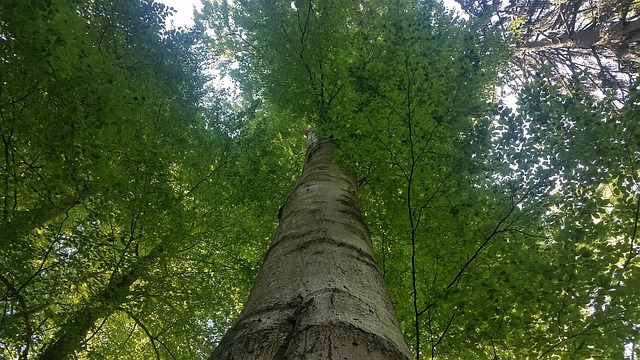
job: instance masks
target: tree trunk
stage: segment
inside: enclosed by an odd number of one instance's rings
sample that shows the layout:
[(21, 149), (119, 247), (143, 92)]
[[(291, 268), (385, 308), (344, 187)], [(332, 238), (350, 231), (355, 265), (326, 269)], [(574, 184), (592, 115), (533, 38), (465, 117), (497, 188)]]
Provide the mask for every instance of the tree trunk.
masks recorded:
[(88, 301), (86, 305), (76, 312), (66, 321), (53, 337), (52, 342), (45, 346), (43, 352), (38, 356), (38, 360), (51, 360), (66, 359), (80, 349), (85, 338), (98, 319), (108, 317), (120, 306), (125, 302), (130, 292), (130, 288), (144, 273), (162, 254), (164, 250), (163, 244), (161, 243), (153, 248), (151, 252), (140, 259), (126, 272), (119, 276), (115, 276), (104, 290)]
[(305, 166), (292, 194), (281, 211), (279, 225), (251, 293), (239, 318), (223, 338), (209, 360), (290, 359), (398, 359), (407, 360), (411, 358), (410, 351), (399, 328), (383, 279), (373, 257), (372, 243), (359, 209), (356, 180), (340, 171), (331, 158), (337, 147), (330, 139), (318, 141), (310, 135)]
[(607, 27), (599, 27), (593, 26), (576, 32), (572, 34), (564, 34), (556, 38), (527, 42), (520, 46), (525, 49), (536, 50), (540, 50), (560, 48), (568, 48), (591, 49), (593, 46), (600, 45), (611, 50), (615, 53), (617, 48), (628, 48), (631, 43), (640, 40), (640, 20), (636, 20), (631, 22), (619, 22)]
[(28, 211), (15, 211), (12, 215), (11, 220), (0, 224), (0, 246), (9, 248), (19, 242), (24, 236), (37, 229), (44, 226), (48, 222), (53, 220), (71, 210), (74, 206), (78, 204), (87, 196), (88, 190), (85, 188), (80, 195), (71, 197), (58, 206), (48, 206)]

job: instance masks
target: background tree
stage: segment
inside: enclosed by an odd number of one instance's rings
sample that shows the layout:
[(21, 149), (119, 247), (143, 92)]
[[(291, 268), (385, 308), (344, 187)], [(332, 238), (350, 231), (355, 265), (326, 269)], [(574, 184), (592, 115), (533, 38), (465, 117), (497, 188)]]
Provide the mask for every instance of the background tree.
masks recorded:
[[(239, 154), (231, 150), (231, 138), (200, 108), (206, 80), (199, 66), (204, 59), (196, 32), (163, 29), (170, 10), (156, 2), (96, 2), (83, 4), (64, 1), (34, 2), (8, 1), (0, 6), (1, 61), (0, 68), (0, 111), (3, 146), (2, 171), (1, 273), (3, 314), (0, 329), (2, 358), (62, 358), (75, 352), (105, 358), (195, 357), (210, 350), (207, 344), (237, 309), (228, 306), (230, 292), (242, 297), (245, 275), (250, 277), (254, 247), (236, 240), (238, 230), (227, 229), (242, 219), (250, 219), (252, 229), (260, 229), (261, 215), (247, 216), (247, 207), (232, 197), (233, 175), (222, 171)], [(239, 116), (216, 100), (210, 112), (227, 112), (229, 117)]]
[[(576, 308), (577, 302), (589, 303), (581, 306), (585, 323), (582, 329), (560, 336), (558, 347), (586, 334), (601, 337), (599, 341), (632, 344), (637, 327), (631, 319), (636, 316), (637, 307), (631, 303), (623, 304), (626, 292), (634, 288), (633, 259), (637, 255), (638, 194), (634, 184), (637, 177), (638, 146), (635, 121), (629, 118), (635, 111), (632, 103), (628, 103), (618, 112), (615, 95), (598, 101), (580, 83), (581, 79), (573, 79), (571, 88), (572, 96), (561, 95), (562, 89), (557, 86), (550, 86), (539, 79), (524, 90), (521, 97), (524, 113), (538, 116), (520, 115), (520, 122), (526, 125), (532, 137), (523, 141), (536, 143), (539, 150), (521, 154), (518, 167), (534, 169), (545, 165), (558, 167), (560, 171), (554, 182), (554, 189), (550, 194), (551, 208), (544, 221), (548, 229), (556, 229), (547, 247), (557, 249), (559, 259), (565, 257), (566, 261), (557, 263), (562, 272), (571, 271), (563, 277), (567, 283), (560, 309), (565, 312)], [(602, 356), (623, 357), (622, 349), (601, 347)], [(557, 318), (558, 328), (571, 329), (558, 312)], [(631, 89), (629, 101), (634, 102), (638, 91)], [(581, 350), (581, 339), (575, 351)], [(539, 164), (523, 166), (526, 162)], [(550, 154), (543, 161), (542, 154)]]
[(630, 1), (585, 1), (581, 0), (560, 2), (532, 0), (522, 1), (514, 0), (504, 4), (498, 1), (471, 1), (463, 0), (458, 2), (466, 13), (472, 16), (486, 19), (492, 26), (504, 29), (506, 34), (511, 33), (515, 39), (516, 59), (514, 66), (520, 69), (519, 76), (526, 78), (541, 66), (551, 67), (550, 77), (567, 86), (566, 80), (573, 74), (586, 73), (585, 84), (602, 92), (613, 89), (626, 95), (626, 89), (633, 84), (640, 66), (640, 59), (636, 44), (640, 38), (640, 22), (637, 3)]

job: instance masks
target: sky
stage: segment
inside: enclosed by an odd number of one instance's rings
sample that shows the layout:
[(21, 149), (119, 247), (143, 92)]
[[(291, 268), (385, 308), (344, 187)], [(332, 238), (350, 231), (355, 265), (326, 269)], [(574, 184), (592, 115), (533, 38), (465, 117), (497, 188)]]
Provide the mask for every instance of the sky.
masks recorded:
[[(177, 11), (174, 15), (170, 20), (174, 25), (176, 27), (192, 25), (193, 21), (193, 11), (194, 7), (200, 10), (201, 6), (201, 0), (158, 0), (168, 6), (172, 7)], [(460, 5), (453, 0), (444, 0), (443, 3), (447, 8), (456, 10), (460, 12)]]
[(186, 26), (193, 24), (193, 13), (194, 7), (200, 10), (201, 6), (201, 0), (159, 0), (159, 2), (163, 3), (168, 6), (173, 7), (177, 12), (170, 18), (170, 22), (172, 22), (175, 27)]

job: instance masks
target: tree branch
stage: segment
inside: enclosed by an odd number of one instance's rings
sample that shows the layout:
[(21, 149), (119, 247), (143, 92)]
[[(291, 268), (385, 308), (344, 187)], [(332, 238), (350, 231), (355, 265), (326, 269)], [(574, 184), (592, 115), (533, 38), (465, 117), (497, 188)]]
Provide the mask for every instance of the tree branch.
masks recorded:
[(151, 334), (146, 326), (130, 311), (126, 309), (121, 309), (132, 319), (133, 319), (136, 324), (141, 328), (148, 338), (155, 354), (157, 360), (161, 358), (156, 345), (155, 342), (157, 339), (153, 336)]
[(23, 348), (19, 359), (26, 360), (28, 359), (29, 352), (31, 344), (31, 339), (33, 335), (33, 330), (29, 315), (29, 311), (27, 307), (26, 301), (24, 297), (20, 292), (4, 275), (0, 274), (0, 280), (7, 288), (11, 292), (15, 295), (22, 310), (21, 312), (24, 320), (25, 326), (25, 345)]

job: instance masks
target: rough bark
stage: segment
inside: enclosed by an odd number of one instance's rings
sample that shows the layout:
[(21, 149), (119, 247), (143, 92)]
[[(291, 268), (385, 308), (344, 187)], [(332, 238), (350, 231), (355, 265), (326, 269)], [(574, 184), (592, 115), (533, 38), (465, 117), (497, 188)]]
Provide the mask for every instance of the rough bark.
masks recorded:
[(80, 349), (85, 338), (97, 320), (111, 315), (119, 306), (123, 304), (130, 293), (130, 287), (163, 253), (163, 245), (159, 244), (148, 254), (139, 260), (126, 272), (118, 276), (113, 277), (105, 289), (87, 302), (88, 303), (72, 315), (55, 334), (52, 341), (47, 345), (38, 357), (39, 360), (51, 360), (66, 359)]
[(399, 327), (383, 279), (373, 257), (372, 243), (359, 209), (356, 180), (340, 171), (330, 158), (337, 147), (332, 141), (324, 139), (309, 147), (303, 172), (281, 213), (280, 222), (248, 300), (239, 318), (223, 338), (209, 360), (290, 359), (399, 359), (406, 360), (412, 358)]

